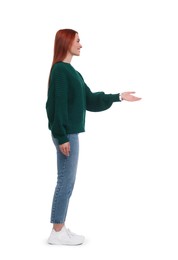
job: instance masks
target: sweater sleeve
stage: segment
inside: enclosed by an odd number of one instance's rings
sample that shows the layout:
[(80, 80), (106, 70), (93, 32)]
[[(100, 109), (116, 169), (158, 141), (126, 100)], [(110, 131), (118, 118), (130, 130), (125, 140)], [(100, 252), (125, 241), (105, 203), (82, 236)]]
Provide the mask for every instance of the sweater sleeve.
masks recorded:
[(52, 133), (53, 136), (58, 139), (58, 143), (61, 144), (68, 142), (67, 133), (66, 135), (66, 130), (68, 123), (68, 107), (67, 103), (68, 97), (68, 87), (66, 75), (65, 71), (63, 71), (63, 69), (56, 68), (53, 72), (52, 78), (54, 86), (54, 112), (53, 121), (51, 125), (51, 129)]
[(93, 112), (98, 112), (103, 111), (108, 109), (112, 106), (113, 102), (119, 102), (119, 93), (117, 94), (106, 94), (103, 92), (94, 92), (96, 93), (91, 92), (90, 88), (85, 84), (86, 98), (86, 110)]

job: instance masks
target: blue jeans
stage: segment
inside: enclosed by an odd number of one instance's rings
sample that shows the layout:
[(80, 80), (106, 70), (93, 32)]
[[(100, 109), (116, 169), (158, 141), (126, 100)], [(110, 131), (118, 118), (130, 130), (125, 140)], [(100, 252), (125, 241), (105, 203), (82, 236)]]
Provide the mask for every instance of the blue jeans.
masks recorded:
[(70, 155), (68, 156), (63, 155), (59, 148), (58, 141), (52, 136), (53, 141), (56, 148), (57, 154), (57, 166), (58, 172), (57, 179), (57, 183), (54, 194), (52, 206), (51, 217), (51, 223), (59, 224), (65, 222), (66, 217), (70, 198), (71, 195), (74, 187), (76, 176), (78, 160), (79, 148), (79, 143), (78, 134), (69, 134), (68, 137), (70, 144)]

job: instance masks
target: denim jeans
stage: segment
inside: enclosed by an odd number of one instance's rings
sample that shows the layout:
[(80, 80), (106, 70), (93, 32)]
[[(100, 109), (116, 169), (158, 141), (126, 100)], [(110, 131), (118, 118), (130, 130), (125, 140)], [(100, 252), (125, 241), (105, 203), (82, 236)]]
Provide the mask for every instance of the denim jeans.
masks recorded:
[(55, 190), (52, 204), (51, 217), (51, 223), (59, 224), (60, 223), (64, 223), (66, 218), (69, 203), (70, 197), (72, 193), (74, 187), (76, 176), (78, 160), (79, 148), (79, 143), (78, 134), (69, 134), (68, 137), (70, 144), (70, 155), (68, 156), (63, 155), (59, 148), (58, 141), (52, 136), (53, 141), (56, 148), (57, 154), (57, 168), (58, 172), (57, 179), (57, 184)]

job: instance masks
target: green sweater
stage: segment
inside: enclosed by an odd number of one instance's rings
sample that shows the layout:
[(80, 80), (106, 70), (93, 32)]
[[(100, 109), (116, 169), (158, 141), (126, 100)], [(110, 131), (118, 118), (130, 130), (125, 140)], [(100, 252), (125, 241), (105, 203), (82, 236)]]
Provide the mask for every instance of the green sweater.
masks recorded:
[(48, 94), (46, 105), (46, 108), (48, 120), (48, 126), (51, 131), (53, 136), (58, 139), (58, 143), (61, 144), (68, 142), (68, 134), (80, 133), (85, 131), (85, 118), (86, 110), (96, 112), (103, 111), (111, 107), (112, 103), (119, 101), (119, 94), (105, 94), (104, 92), (100, 92), (92, 93), (91, 91), (84, 81), (80, 73), (75, 70), (70, 63), (58, 62), (53, 66), (50, 74)]

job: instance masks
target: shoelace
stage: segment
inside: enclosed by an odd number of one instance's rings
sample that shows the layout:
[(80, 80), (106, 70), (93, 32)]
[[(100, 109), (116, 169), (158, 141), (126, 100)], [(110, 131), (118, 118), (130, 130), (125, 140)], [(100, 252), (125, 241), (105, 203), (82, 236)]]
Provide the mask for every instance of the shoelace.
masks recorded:
[(70, 237), (75, 236), (73, 235), (77, 235), (69, 230), (71, 229), (66, 229), (67, 233), (69, 236)]

